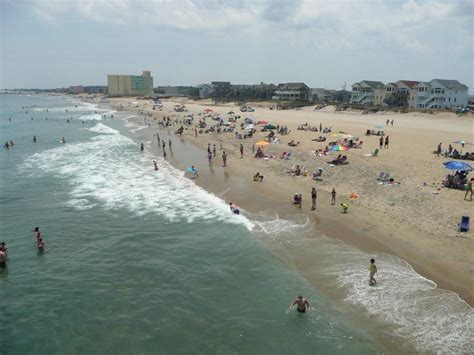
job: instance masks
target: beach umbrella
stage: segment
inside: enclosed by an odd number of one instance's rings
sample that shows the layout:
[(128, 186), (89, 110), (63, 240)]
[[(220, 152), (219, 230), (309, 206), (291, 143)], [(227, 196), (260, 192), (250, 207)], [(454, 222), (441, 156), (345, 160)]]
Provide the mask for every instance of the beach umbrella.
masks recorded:
[(277, 127), (275, 125), (269, 124), (267, 124), (263, 127), (266, 129), (276, 129)]
[(226, 114), (233, 115), (235, 112), (234, 111), (230, 111)]
[(203, 112), (206, 113), (212, 112), (213, 110), (209, 108), (205, 109), (204, 108)]
[(260, 141), (255, 144), (257, 147), (264, 147), (268, 145), (269, 145), (269, 143), (265, 141)]
[(449, 161), (442, 164), (448, 169), (453, 170), (468, 171), (472, 171), (472, 169), (471, 165), (465, 162), (461, 161)]
[(349, 150), (349, 148), (345, 146), (341, 145), (335, 145), (333, 146), (328, 150), (333, 151), (345, 151)]
[(452, 142), (452, 143), (464, 145), (469, 144), (467, 145), (472, 145), (473, 143), (463, 140), (457, 140), (459, 141)]
[(268, 124), (268, 121), (264, 120), (260, 120), (259, 119), (258, 124), (264, 124), (262, 125)]

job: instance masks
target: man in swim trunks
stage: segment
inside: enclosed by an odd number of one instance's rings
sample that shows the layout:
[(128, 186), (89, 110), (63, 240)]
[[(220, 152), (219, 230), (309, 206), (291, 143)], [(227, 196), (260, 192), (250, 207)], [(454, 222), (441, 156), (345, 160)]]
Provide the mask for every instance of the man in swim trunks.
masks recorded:
[(297, 305), (297, 312), (302, 313), (306, 313), (306, 312), (309, 308), (309, 302), (302, 296), (298, 296), (298, 298), (294, 300), (290, 306), (291, 309), (294, 305)]

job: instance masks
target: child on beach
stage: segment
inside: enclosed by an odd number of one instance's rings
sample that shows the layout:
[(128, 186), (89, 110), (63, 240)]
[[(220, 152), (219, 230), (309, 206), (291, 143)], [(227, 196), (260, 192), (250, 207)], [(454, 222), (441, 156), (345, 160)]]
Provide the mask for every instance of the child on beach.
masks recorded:
[(376, 284), (376, 280), (375, 280), (374, 276), (377, 272), (377, 268), (375, 264), (375, 259), (370, 259), (369, 274), (369, 285), (374, 285)]
[(343, 213), (347, 213), (349, 206), (347, 203), (341, 203), (341, 206), (343, 210)]

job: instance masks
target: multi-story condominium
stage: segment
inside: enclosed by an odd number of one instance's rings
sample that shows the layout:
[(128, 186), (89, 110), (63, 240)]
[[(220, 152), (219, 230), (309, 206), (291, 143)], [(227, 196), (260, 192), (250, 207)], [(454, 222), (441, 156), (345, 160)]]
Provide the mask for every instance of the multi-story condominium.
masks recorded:
[(416, 86), (419, 82), (418, 81), (400, 80), (395, 83), (389, 83), (385, 85), (384, 89), (383, 106), (396, 107), (407, 107), (410, 96), (414, 95), (416, 91)]
[(309, 100), (309, 95), (310, 91), (309, 87), (305, 84), (300, 82), (301, 83), (287, 83), (279, 84), (274, 92), (272, 99), (277, 100), (302, 101), (306, 101)]
[(409, 102), (409, 106), (412, 108), (425, 109), (441, 109), (439, 108), (450, 109), (465, 108), (468, 103), (468, 87), (456, 80), (433, 79), (429, 82), (420, 82), (415, 87), (416, 91), (410, 95)]
[(113, 96), (145, 96), (153, 94), (153, 77), (151, 77), (150, 71), (143, 71), (142, 75), (139, 76), (135, 75), (107, 75), (108, 81), (108, 95), (112, 97)]
[(351, 101), (349, 102), (352, 104), (372, 106), (375, 105), (381, 105), (383, 101), (384, 91), (385, 86), (382, 82), (378, 81), (373, 81), (363, 80), (352, 85)]
[(231, 91), (231, 83), (229, 82), (213, 81), (215, 82), (211, 82), (212, 90), (212, 97), (217, 98), (223, 98), (229, 96), (229, 95)]

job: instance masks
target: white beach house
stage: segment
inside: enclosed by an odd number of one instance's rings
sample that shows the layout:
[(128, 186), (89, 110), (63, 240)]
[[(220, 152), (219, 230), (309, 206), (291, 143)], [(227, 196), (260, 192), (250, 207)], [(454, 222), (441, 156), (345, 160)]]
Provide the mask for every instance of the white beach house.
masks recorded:
[(381, 105), (383, 101), (385, 85), (379, 81), (374, 81), (362, 80), (364, 81), (357, 82), (352, 85), (351, 101), (349, 102), (352, 104), (372, 106), (375, 105)]
[(421, 82), (416, 85), (414, 93), (410, 95), (409, 102), (409, 108), (428, 109), (452, 109), (465, 108), (468, 103), (468, 87), (456, 80), (434, 79), (429, 82)]

